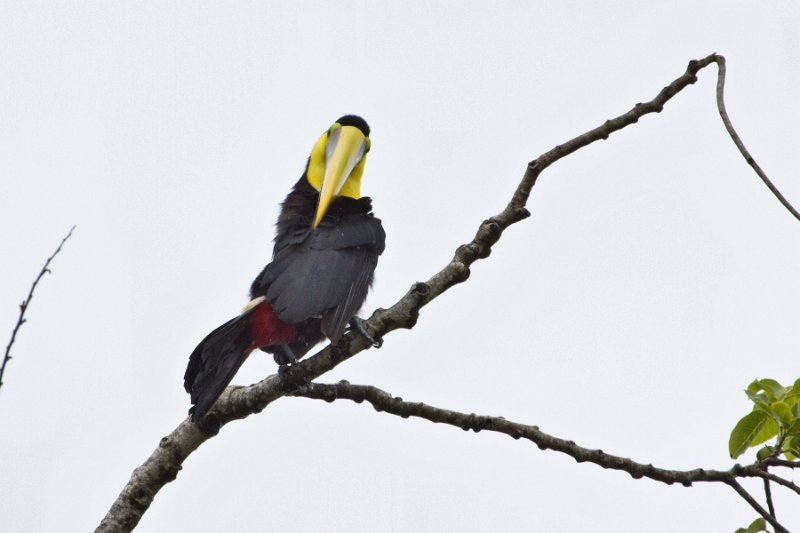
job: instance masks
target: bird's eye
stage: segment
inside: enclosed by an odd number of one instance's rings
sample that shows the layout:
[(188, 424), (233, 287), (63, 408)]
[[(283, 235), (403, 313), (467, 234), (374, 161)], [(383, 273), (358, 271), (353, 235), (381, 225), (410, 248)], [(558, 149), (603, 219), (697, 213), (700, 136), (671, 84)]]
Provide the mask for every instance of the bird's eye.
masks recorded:
[(371, 142), (369, 137), (365, 137), (365, 141), (366, 145), (365, 150), (365, 154), (369, 152), (371, 147)]

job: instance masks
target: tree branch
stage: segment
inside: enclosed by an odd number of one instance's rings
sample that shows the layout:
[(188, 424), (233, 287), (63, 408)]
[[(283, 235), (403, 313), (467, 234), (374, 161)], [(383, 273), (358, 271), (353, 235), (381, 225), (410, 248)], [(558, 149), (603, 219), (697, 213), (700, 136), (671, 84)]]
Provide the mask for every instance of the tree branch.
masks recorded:
[[(762, 468), (763, 475), (761, 476), (765, 482), (770, 481), (774, 482), (791, 490), (800, 495), (800, 488), (793, 482), (773, 474)], [(757, 467), (761, 464), (756, 463)]]
[(768, 522), (775, 528), (776, 532), (789, 533), (789, 531), (784, 527), (762, 506), (735, 480), (733, 480), (726, 483), (729, 485), (755, 510)]
[[(171, 433), (162, 439), (158, 447), (144, 463), (136, 469), (96, 531), (129, 532), (138, 522), (161, 488), (176, 477), (185, 459), (206, 440), (216, 435), (225, 424), (261, 411), (273, 401), (288, 394), (294, 384), (309, 382), (371, 346), (361, 335), (348, 334), (335, 346), (329, 345), (311, 357), (290, 368), (281, 379), (276, 374), (248, 387), (228, 387), (207, 415), (195, 425), (186, 419)], [(531, 215), (525, 207), (532, 189), (542, 171), (557, 161), (581, 148), (600, 140), (634, 123), (647, 114), (660, 112), (665, 104), (686, 87), (696, 82), (698, 71), (721, 60), (721, 56), (713, 54), (700, 60), (691, 61), (684, 73), (662, 89), (651, 101), (637, 104), (627, 112), (546, 152), (528, 164), (525, 173), (506, 207), (499, 214), (481, 222), (473, 240), (458, 247), (451, 261), (426, 281), (415, 283), (401, 299), (388, 309), (378, 308), (364, 324), (374, 338), (380, 338), (396, 329), (413, 327), (418, 319), (420, 309), (452, 287), (467, 280), (473, 263), (490, 255), (492, 247), (500, 238), (504, 230)]]
[(724, 100), (724, 89), (726, 77), (726, 62), (724, 56), (717, 56), (718, 76), (716, 91), (716, 96), (718, 111), (726, 129), (734, 143), (746, 161), (780, 202), (796, 219), (800, 220), (800, 214), (788, 201), (771, 181), (751, 155), (741, 140), (733, 126), (727, 113)]
[(387, 392), (372, 386), (350, 384), (346, 380), (335, 384), (306, 383), (301, 385), (290, 395), (332, 402), (338, 399), (344, 399), (359, 403), (366, 401), (372, 405), (375, 410), (404, 418), (415, 417), (460, 428), (465, 431), (487, 431), (505, 434), (517, 440), (522, 438), (530, 441), (543, 450), (553, 450), (570, 456), (579, 463), (590, 462), (603, 468), (628, 472), (634, 479), (647, 478), (671, 485), (677, 483), (687, 487), (697, 482), (719, 482), (731, 486), (755, 509), (779, 531), (787, 530), (776, 521), (773, 512), (765, 511), (738, 483), (736, 478), (759, 477), (766, 481), (780, 479), (781, 484), (790, 483), (762, 470), (757, 464), (746, 466), (737, 465), (726, 471), (699, 469), (684, 471), (663, 469), (652, 465), (639, 463), (630, 459), (583, 447), (572, 441), (559, 438), (541, 431), (538, 426), (527, 425), (509, 421), (504, 418), (464, 413), (435, 407), (419, 402), (408, 402)]
[(0, 367), (0, 388), (4, 382), (2, 380), (7, 364), (12, 358), (10, 354), (11, 349), (15, 341), (19, 329), (26, 321), (25, 314), (33, 296), (34, 291), (40, 281), (45, 274), (50, 272), (49, 267), (51, 262), (61, 250), (64, 244), (71, 236), (76, 226), (73, 226), (68, 233), (63, 239), (55, 251), (46, 261), (38, 275), (35, 279), (31, 287), (27, 297), (19, 306), (20, 312), (18, 320), (14, 328), (9, 342), (6, 348), (2, 364)]
[(760, 464), (766, 467), (773, 466), (779, 466), (793, 469), (800, 468), (800, 461), (790, 461), (773, 457), (770, 457), (760, 462)]
[(771, 489), (770, 484), (770, 480), (764, 478), (763, 483), (768, 509), (771, 517), (776, 518), (776, 515), (773, 502)]

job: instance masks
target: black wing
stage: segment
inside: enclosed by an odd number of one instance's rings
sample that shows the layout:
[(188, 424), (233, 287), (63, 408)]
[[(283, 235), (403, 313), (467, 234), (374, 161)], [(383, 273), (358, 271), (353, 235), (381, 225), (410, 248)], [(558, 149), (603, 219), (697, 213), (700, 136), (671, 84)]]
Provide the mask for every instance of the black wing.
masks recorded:
[(254, 297), (264, 295), (281, 320), (296, 324), (313, 317), (321, 317), (322, 332), (334, 342), (340, 338), (346, 325), (363, 303), (372, 280), (377, 261), (385, 246), (385, 235), (380, 220), (371, 215), (356, 214), (336, 219), (327, 224), (323, 222), (316, 230), (298, 230), (277, 239), (273, 260), (254, 281), (251, 292)]

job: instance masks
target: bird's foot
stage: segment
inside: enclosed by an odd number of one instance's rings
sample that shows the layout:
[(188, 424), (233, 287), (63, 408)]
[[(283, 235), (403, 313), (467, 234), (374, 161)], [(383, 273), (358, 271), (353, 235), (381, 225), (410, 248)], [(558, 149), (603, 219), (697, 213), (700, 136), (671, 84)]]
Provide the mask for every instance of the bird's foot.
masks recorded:
[(289, 395), (304, 392), (308, 386), (308, 382), (293, 376), (287, 371), (292, 367), (282, 366), (278, 370), (279, 382), (279, 388)]
[(279, 386), (282, 390), (290, 394), (297, 392), (302, 392), (307, 386), (307, 381), (304, 379), (297, 376), (293, 375), (292, 369), (296, 366), (283, 364), (278, 367)]
[(383, 338), (378, 338), (377, 340), (366, 331), (365, 326), (365, 321), (357, 316), (353, 316), (350, 321), (351, 328), (357, 330), (375, 349), (380, 348), (383, 344)]
[(278, 371), (277, 373), (282, 382), (290, 381), (290, 377), (289, 373), (292, 366), (288, 364), (280, 364), (278, 367)]
[(274, 353), (273, 357), (276, 363), (278, 363), (281, 367), (291, 365), (297, 364), (298, 360), (290, 346), (288, 344), (280, 345), (278, 352)]
[(297, 389), (300, 384), (292, 375), (291, 370), (298, 362), (298, 360), (290, 346), (285, 344), (280, 346), (280, 350), (274, 354), (274, 358), (278, 365), (278, 375), (283, 389), (290, 392)]

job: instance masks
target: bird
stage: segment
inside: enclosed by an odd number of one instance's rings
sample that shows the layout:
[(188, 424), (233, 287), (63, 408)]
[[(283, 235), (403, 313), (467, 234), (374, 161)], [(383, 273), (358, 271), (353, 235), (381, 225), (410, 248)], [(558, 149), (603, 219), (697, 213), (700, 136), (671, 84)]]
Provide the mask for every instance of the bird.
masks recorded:
[(361, 183), (367, 156), (371, 146), (369, 125), (362, 117), (346, 114), (337, 120), (315, 142), (303, 173), (282, 203), (277, 223), (271, 260), (256, 277), (250, 287), (250, 301), (237, 316), (210, 332), (191, 353), (184, 377), (184, 388), (190, 395), (192, 406), (189, 412), (194, 423), (202, 419), (219, 397), (251, 352), (257, 349), (270, 353), (282, 368), (295, 363), (315, 345), (327, 338), (334, 344), (340, 340), (349, 324), (375, 345), (380, 345), (367, 334), (356, 314), (364, 302), (372, 283), (377, 262), (385, 247), (385, 233), (381, 220), (373, 215), (371, 198), (361, 196)]

